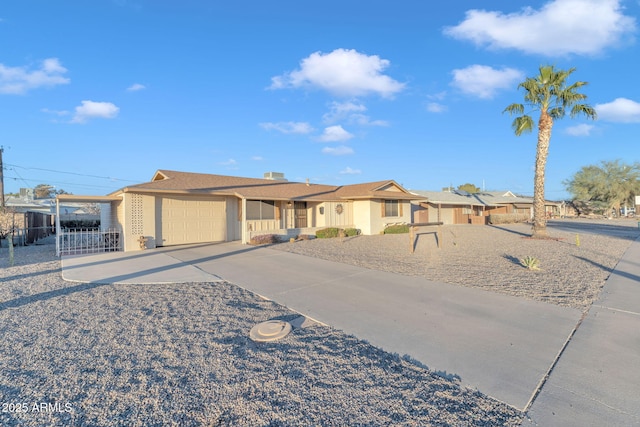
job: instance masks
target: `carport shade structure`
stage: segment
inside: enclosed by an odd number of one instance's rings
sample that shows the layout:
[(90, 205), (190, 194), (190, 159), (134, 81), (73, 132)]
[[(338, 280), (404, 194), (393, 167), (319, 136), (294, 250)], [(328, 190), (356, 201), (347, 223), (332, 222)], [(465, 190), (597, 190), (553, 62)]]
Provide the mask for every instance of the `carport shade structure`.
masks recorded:
[(122, 199), (117, 196), (79, 196), (67, 194), (56, 195), (56, 255), (61, 256), (61, 241), (62, 231), (60, 221), (60, 209), (61, 203), (110, 203), (114, 201), (119, 201)]

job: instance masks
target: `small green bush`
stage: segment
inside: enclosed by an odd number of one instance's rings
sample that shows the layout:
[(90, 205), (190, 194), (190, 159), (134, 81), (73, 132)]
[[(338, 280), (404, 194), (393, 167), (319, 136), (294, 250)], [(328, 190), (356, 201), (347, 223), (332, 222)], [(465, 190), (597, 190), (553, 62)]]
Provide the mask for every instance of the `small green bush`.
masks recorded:
[(255, 245), (259, 245), (270, 244), (279, 243), (280, 241), (279, 237), (277, 235), (271, 234), (266, 234), (264, 235), (260, 235), (252, 237), (250, 241), (250, 244)]
[(393, 225), (389, 226), (384, 229), (384, 234), (396, 234), (409, 233), (409, 225), (405, 224), (400, 224), (402, 225)]
[(316, 231), (316, 237), (319, 238), (331, 238), (338, 237), (340, 233), (341, 229), (333, 227), (322, 229)]
[(359, 229), (353, 228), (348, 228), (344, 230), (345, 232), (346, 237), (350, 237), (360, 235), (361, 231)]

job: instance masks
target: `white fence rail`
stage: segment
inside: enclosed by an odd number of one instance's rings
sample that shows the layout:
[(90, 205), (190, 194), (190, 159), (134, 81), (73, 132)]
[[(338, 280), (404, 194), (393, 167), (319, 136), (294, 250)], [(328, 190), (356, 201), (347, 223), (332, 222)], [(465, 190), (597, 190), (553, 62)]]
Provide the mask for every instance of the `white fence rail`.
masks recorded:
[(118, 251), (122, 250), (121, 234), (120, 230), (114, 229), (103, 230), (87, 229), (63, 229), (58, 233), (57, 240), (57, 256), (96, 253)]

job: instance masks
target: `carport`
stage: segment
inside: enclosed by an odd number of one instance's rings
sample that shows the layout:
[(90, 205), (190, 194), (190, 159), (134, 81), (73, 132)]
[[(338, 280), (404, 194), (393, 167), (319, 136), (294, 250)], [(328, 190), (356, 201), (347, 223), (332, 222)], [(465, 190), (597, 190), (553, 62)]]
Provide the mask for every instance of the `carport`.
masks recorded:
[[(118, 223), (112, 224), (111, 220), (112, 216), (111, 214), (115, 209), (114, 205), (122, 201), (121, 197), (115, 196), (78, 196), (66, 194), (56, 196), (56, 216), (55, 220), (56, 238), (56, 255), (71, 254), (94, 253), (116, 251), (123, 250), (121, 236), (122, 228)], [(101, 205), (101, 221), (99, 229), (80, 228), (68, 229), (62, 229), (60, 220), (61, 216), (61, 206), (64, 210), (64, 203), (74, 204), (83, 203), (97, 203)]]

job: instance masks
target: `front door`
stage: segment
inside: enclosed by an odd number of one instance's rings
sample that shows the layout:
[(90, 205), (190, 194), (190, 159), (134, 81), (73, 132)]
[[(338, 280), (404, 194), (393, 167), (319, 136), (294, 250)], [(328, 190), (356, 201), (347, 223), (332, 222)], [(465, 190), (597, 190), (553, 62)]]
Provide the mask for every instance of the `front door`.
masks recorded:
[(295, 223), (294, 228), (307, 228), (307, 202), (300, 202), (296, 201), (294, 204), (294, 215)]

